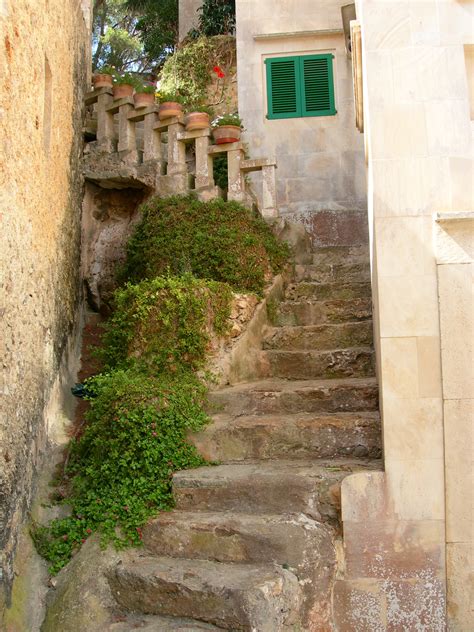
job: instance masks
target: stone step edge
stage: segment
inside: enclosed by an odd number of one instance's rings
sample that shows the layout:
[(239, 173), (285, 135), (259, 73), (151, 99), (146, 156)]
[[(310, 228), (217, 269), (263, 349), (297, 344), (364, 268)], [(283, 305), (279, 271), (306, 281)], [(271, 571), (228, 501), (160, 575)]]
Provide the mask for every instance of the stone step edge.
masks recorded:
[[(291, 391), (303, 389), (313, 388), (347, 386), (359, 387), (370, 386), (377, 386), (377, 380), (375, 376), (369, 377), (361, 377), (335, 378), (300, 380), (296, 380), (280, 378), (270, 378), (248, 382), (243, 382), (231, 385), (210, 391), (210, 394), (224, 394), (231, 391), (238, 392), (248, 392), (257, 391), (272, 392)], [(276, 388), (279, 386), (284, 388)]]

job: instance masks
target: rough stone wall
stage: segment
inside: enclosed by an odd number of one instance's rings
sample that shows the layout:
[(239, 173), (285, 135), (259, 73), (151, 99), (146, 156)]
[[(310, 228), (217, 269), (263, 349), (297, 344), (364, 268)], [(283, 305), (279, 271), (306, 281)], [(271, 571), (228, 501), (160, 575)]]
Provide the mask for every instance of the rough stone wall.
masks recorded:
[[(252, 149), (252, 156), (277, 158), (277, 200), (280, 214), (304, 224), (314, 239), (314, 245), (346, 245), (357, 245), (362, 234), (363, 243), (367, 243), (366, 220), (366, 187), (363, 138), (353, 125), (355, 120), (350, 59), (346, 56), (341, 11), (341, 6), (348, 3), (332, 0), (314, 2), (310, 0), (275, 2), (271, 0), (237, 0), (237, 40), (239, 111), (246, 129), (244, 139)], [(265, 58), (272, 57), (320, 53), (335, 54), (334, 65), (335, 94), (337, 114), (333, 116), (296, 118), (273, 120), (266, 119), (267, 110)], [(259, 176), (254, 176), (254, 183), (258, 192), (261, 185)], [(318, 211), (324, 211), (325, 215), (318, 217)]]
[(82, 150), (82, 102), (88, 79), (90, 22), (89, 2), (73, 0), (0, 0), (0, 131), (2, 159), (0, 164), (1, 228), (0, 236), (1, 298), (1, 380), (2, 404), (0, 424), (0, 612), (2, 602), (8, 598), (12, 577), (12, 563), (18, 531), (30, 503), (37, 469), (50, 439), (57, 429), (63, 402), (60, 375), (67, 363), (67, 351), (73, 348), (79, 301), (80, 227), (82, 184), (80, 161)]

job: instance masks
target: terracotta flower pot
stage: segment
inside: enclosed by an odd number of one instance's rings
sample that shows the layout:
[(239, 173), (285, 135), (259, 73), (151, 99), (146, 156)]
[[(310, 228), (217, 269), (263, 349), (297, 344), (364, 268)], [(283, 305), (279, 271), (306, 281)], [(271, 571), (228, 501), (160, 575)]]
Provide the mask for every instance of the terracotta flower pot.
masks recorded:
[(113, 88), (113, 95), (114, 99), (119, 99), (127, 97), (132, 97), (134, 90), (133, 86), (128, 84), (116, 84)]
[(210, 126), (210, 118), (208, 113), (202, 112), (192, 112), (187, 115), (186, 120), (186, 131), (192, 131), (205, 129)]
[(135, 108), (140, 109), (138, 108), (142, 108), (155, 104), (155, 95), (152, 93), (135, 93), (133, 99), (134, 97)]
[(183, 109), (180, 103), (174, 102), (164, 102), (160, 104), (159, 111), (159, 119), (164, 120), (169, 118), (181, 116), (183, 113)]
[(213, 129), (213, 137), (216, 144), (223, 144), (236, 142), (240, 141), (241, 135), (241, 129), (239, 126), (229, 125), (222, 125), (224, 126), (219, 126)]
[(106, 87), (113, 88), (113, 79), (111, 75), (107, 74), (98, 73), (93, 75), (93, 83), (94, 89), (97, 89)]

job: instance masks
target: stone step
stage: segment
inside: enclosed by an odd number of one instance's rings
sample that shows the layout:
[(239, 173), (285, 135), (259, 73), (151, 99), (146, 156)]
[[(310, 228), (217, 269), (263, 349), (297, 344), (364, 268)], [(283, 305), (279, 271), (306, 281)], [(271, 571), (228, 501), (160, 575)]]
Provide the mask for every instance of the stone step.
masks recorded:
[(372, 345), (373, 341), (373, 332), (372, 321), (366, 321), (306, 326), (287, 326), (270, 328), (267, 333), (263, 342), (263, 348), (269, 350), (325, 350)]
[(351, 378), (353, 379), (311, 380), (292, 381), (273, 379), (241, 384), (214, 391), (209, 394), (210, 412), (223, 412), (231, 416), (244, 415), (260, 415), (308, 412), (315, 413), (352, 412), (356, 411), (378, 410), (378, 388), (375, 378)]
[(342, 479), (352, 473), (376, 467), (378, 461), (350, 459), (334, 459), (326, 461), (281, 460), (244, 462), (205, 467), (178, 472), (173, 477), (173, 491), (177, 508), (184, 510), (221, 511), (233, 511), (245, 513), (271, 514), (303, 513), (316, 520), (337, 526), (339, 522), (340, 486)]
[(296, 265), (294, 271), (294, 278), (296, 282), (305, 281), (309, 281), (321, 283), (331, 283), (340, 282), (344, 283), (359, 282), (369, 282), (371, 278), (370, 266), (368, 262), (363, 263), (342, 263), (338, 264), (324, 263), (304, 265)]
[(362, 264), (367, 266), (370, 262), (369, 246), (365, 246), (339, 246), (319, 247), (314, 249), (312, 255), (312, 260), (314, 265), (324, 266), (331, 265), (342, 266)]
[(111, 624), (106, 628), (102, 628), (104, 632), (132, 632), (136, 630), (140, 632), (218, 632), (223, 630), (223, 628), (201, 622), (195, 620), (154, 615), (143, 615), (131, 614), (127, 616), (120, 616), (121, 621)]
[(307, 300), (295, 301), (291, 300), (280, 303), (277, 310), (275, 310), (270, 314), (273, 324), (277, 326), (291, 325), (294, 326), (305, 326), (322, 324), (327, 323), (340, 323), (354, 321), (364, 321), (372, 318), (372, 302), (370, 297), (346, 300), (341, 299), (322, 301), (313, 301)]
[(292, 379), (296, 380), (353, 377), (370, 377), (375, 375), (375, 356), (372, 347), (355, 347), (326, 351), (289, 351), (271, 350), (262, 352), (262, 370), (263, 374), (271, 377)]
[(304, 597), (302, 616), (304, 622), (314, 610), (322, 612), (330, 601), (330, 592), (336, 564), (335, 533), (331, 527), (314, 521), (302, 514), (285, 515), (263, 514), (259, 515), (227, 512), (210, 512), (174, 511), (161, 513), (157, 518), (148, 522), (143, 531), (143, 542), (146, 549), (154, 555), (190, 559), (204, 559), (219, 562), (266, 564), (277, 564), (294, 573), (298, 578)]
[(188, 618), (215, 625), (225, 630), (242, 631), (276, 632), (285, 629), (285, 625), (298, 624), (298, 616), (302, 599), (302, 593), (295, 575), (289, 571), (275, 565), (226, 564), (201, 560), (188, 560), (140, 555), (134, 552), (123, 555), (123, 561), (109, 574), (109, 581), (115, 598), (121, 607), (138, 612)]
[(371, 298), (371, 284), (366, 282), (358, 283), (318, 283), (303, 281), (298, 283), (292, 283), (287, 286), (285, 294), (285, 299), (298, 301), (303, 299), (320, 300), (335, 300), (337, 299), (348, 300), (360, 298)]
[(321, 415), (306, 413), (291, 415), (243, 416), (235, 418), (225, 415), (214, 416), (213, 422), (201, 432), (191, 434), (189, 438), (203, 456), (212, 461), (226, 462), (253, 459), (298, 459), (342, 457), (360, 457), (381, 458), (381, 427), (379, 414), (375, 412), (364, 413), (336, 413)]

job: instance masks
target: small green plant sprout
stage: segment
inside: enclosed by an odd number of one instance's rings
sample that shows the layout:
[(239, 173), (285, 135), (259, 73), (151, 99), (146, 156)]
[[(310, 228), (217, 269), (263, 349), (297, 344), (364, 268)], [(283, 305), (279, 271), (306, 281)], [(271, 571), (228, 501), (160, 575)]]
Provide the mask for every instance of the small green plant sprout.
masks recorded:
[(151, 82), (144, 82), (139, 80), (138, 82), (137, 80), (135, 87), (136, 93), (141, 94), (155, 94), (156, 90), (156, 86), (155, 85), (150, 83)]
[(160, 99), (160, 103), (171, 102), (175, 103), (184, 104), (184, 100), (182, 96), (180, 94), (171, 92), (160, 92), (159, 99)]
[(116, 71), (114, 67), (109, 65), (103, 65), (105, 66), (98, 67), (95, 72), (97, 74), (102, 74), (106, 75), (115, 76), (114, 75)]
[(242, 120), (239, 116), (237, 112), (234, 113), (231, 113), (222, 115), (215, 118), (212, 122), (212, 127), (228, 126), (237, 126), (244, 130)]
[(113, 75), (114, 84), (119, 85), (131, 85), (135, 87), (137, 82), (137, 78), (135, 74), (127, 72), (123, 73), (114, 72)]

